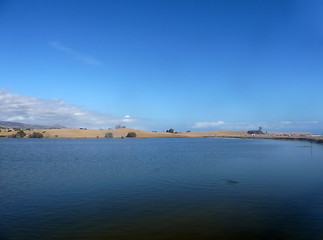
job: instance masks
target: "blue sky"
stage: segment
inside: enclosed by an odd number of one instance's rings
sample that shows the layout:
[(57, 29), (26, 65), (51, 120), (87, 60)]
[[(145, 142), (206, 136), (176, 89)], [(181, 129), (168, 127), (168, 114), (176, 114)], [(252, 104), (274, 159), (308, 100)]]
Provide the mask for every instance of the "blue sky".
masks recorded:
[(8, 120), (42, 124), (61, 124), (68, 127), (107, 128), (119, 123), (129, 126), (149, 130), (164, 130), (171, 127), (177, 130), (189, 130), (248, 129), (260, 126), (269, 131), (304, 131), (323, 133), (323, 1), (146, 1), (0, 1), (0, 106), (0, 120)]

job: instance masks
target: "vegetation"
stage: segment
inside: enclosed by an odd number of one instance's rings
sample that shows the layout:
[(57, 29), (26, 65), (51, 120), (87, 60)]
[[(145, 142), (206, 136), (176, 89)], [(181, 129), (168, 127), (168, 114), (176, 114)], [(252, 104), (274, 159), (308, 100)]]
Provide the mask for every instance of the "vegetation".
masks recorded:
[(17, 135), (15, 134), (10, 134), (12, 135), (8, 135), (7, 138), (17, 138)]
[(257, 130), (250, 130), (246, 133), (251, 134), (265, 134), (261, 131)]
[(34, 132), (28, 136), (30, 137), (28, 138), (43, 138), (44, 137), (42, 133), (38, 132)]
[(250, 130), (246, 133), (251, 134), (264, 134), (263, 130), (262, 132), (262, 127), (260, 126), (258, 130)]
[(105, 134), (105, 138), (113, 138), (113, 133), (111, 132), (109, 132)]
[(137, 136), (135, 132), (128, 132), (127, 136), (125, 137), (134, 138)]
[(26, 135), (26, 134), (23, 130), (19, 130), (16, 134), (16, 135), (20, 135), (18, 136), (22, 138), (25, 137)]
[(167, 131), (165, 132), (174, 133), (174, 129), (170, 128), (172, 129), (166, 130)]
[(26, 134), (23, 130), (19, 130), (18, 132), (14, 134), (8, 135), (8, 138), (22, 138), (26, 136)]

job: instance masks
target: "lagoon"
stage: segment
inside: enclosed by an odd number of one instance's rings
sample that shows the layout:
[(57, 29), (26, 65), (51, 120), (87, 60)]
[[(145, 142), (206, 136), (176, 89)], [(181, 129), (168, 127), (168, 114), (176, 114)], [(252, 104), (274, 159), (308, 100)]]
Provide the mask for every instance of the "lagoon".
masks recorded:
[(250, 139), (190, 138), (154, 139), (0, 139), (0, 239), (170, 239), (323, 239), (323, 145), (299, 141)]

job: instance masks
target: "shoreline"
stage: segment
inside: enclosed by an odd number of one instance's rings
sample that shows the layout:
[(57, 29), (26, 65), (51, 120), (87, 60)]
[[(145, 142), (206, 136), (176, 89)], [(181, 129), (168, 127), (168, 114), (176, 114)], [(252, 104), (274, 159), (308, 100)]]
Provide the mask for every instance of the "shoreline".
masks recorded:
[[(315, 136), (311, 133), (294, 132), (294, 133), (273, 132), (269, 132), (258, 134), (250, 134), (246, 131), (224, 131), (192, 132), (176, 132), (172, 133), (166, 132), (158, 132), (154, 131), (152, 132), (136, 129), (127, 128), (113, 129), (83, 129), (85, 128), (78, 129), (59, 128), (55, 129), (39, 129), (23, 130), (26, 134), (26, 138), (34, 132), (38, 132), (42, 134), (44, 138), (53, 139), (74, 139), (97, 138), (106, 138), (106, 133), (111, 133), (114, 138), (125, 138), (129, 132), (136, 132), (136, 138), (204, 138), (202, 137), (208, 138), (212, 137), (217, 138), (229, 138), (252, 139), (266, 139), (289, 140), (295, 140), (312, 142), (320, 144), (323, 144), (323, 136)], [(5, 138), (17, 133), (19, 130), (7, 129), (1, 129), (0, 136), (1, 137)]]

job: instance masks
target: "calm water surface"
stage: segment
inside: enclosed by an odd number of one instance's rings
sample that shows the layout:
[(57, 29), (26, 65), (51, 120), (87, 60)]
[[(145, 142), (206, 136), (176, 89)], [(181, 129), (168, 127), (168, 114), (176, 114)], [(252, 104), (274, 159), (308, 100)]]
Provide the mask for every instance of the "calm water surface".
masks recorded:
[(195, 139), (86, 139), (74, 140), (52, 139), (0, 139), (0, 239), (173, 239), (323, 239), (323, 145), (297, 141), (258, 140), (197, 138)]

